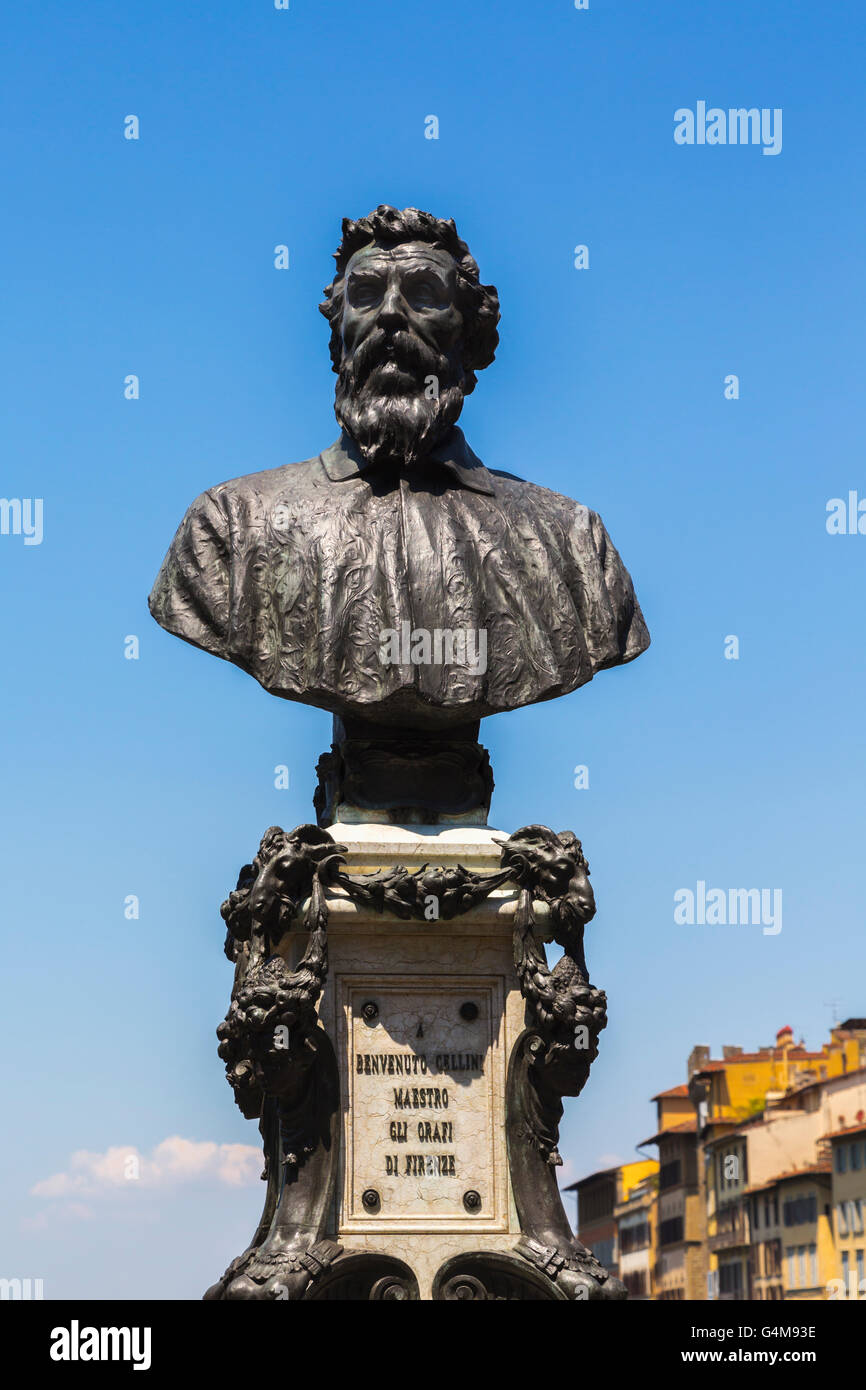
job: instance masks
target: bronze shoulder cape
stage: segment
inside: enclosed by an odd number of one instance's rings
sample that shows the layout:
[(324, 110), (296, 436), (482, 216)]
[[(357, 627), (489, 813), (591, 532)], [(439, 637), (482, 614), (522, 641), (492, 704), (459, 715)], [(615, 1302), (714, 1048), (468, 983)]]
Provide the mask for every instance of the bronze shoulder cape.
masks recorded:
[[(433, 727), (471, 720), (565, 694), (591, 680), (596, 671), (632, 660), (649, 646), (649, 635), (629, 576), (598, 515), (571, 499), (479, 465), (484, 482), (467, 486), (441, 469), (388, 480), (347, 465), (337, 482), (321, 456), (226, 482), (202, 494), (189, 508), (168, 551), (148, 603), (162, 628), (247, 670), (269, 693), (353, 717), (414, 727)], [(382, 661), (385, 635), (419, 630), (486, 633), (486, 668)]]

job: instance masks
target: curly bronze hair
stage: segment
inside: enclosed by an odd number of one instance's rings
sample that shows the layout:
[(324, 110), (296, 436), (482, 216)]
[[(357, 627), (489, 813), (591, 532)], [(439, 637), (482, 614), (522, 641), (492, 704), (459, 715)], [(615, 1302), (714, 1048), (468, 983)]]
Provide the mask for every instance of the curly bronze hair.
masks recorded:
[(426, 242), (449, 253), (456, 265), (460, 308), (464, 319), (463, 364), (465, 375), (464, 394), (469, 394), (476, 385), (476, 373), (493, 362), (499, 339), (497, 324), (500, 318), (499, 301), (495, 286), (481, 284), (478, 266), (464, 241), (459, 237), (453, 219), (439, 219), (427, 212), (411, 207), (400, 210), (382, 203), (372, 212), (359, 220), (343, 219), (341, 243), (336, 252), (337, 272), (333, 280), (324, 290), (324, 301), (317, 307), (331, 324), (330, 351), (333, 371), (339, 374), (342, 355), (340, 324), (344, 299), (344, 274), (349, 261), (355, 252), (375, 241), (390, 246), (416, 241)]

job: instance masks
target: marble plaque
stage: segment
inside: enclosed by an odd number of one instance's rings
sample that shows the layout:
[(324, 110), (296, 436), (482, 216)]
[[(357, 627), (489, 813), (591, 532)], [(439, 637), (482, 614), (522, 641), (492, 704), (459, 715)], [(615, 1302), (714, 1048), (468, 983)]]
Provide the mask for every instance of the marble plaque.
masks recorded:
[(427, 976), (383, 982), (383, 977), (343, 976), (341, 982), (346, 1067), (343, 1229), (464, 1229), (499, 1230), (505, 1227), (504, 1193), (505, 1157), (502, 1112), (504, 1073), (500, 1033), (502, 1014), (502, 980), (498, 977)]

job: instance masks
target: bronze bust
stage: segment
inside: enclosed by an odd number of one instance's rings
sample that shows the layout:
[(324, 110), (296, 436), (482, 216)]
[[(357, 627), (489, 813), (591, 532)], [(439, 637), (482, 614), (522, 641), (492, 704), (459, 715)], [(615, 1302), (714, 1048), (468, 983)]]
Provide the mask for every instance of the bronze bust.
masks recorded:
[(271, 694), (317, 706), (338, 715), (340, 733), (379, 730), (476, 736), (479, 718), (565, 694), (591, 680), (596, 671), (633, 660), (650, 642), (631, 580), (598, 515), (565, 496), (481, 463), (456, 423), (478, 372), (494, 359), (500, 306), (495, 288), (481, 284), (477, 265), (451, 220), (383, 205), (359, 221), (344, 220), (336, 273), (319, 308), (329, 321), (340, 438), (316, 457), (218, 484), (195, 500), (180, 525), (150, 596), (151, 613), (166, 630), (245, 669)]
[[(335, 409), (342, 437), (315, 458), (222, 483), (195, 500), (181, 524), (150, 596), (151, 613), (165, 629), (248, 670), (270, 693), (346, 715), (415, 728), (468, 721), (567, 693), (590, 680), (596, 671), (629, 661), (645, 650), (650, 639), (629, 577), (598, 515), (570, 499), (480, 463), (456, 423), (465, 396), (475, 387), (475, 372), (491, 362), (498, 339), (496, 290), (480, 284), (477, 267), (451, 221), (383, 206), (359, 222), (345, 222), (335, 278), (321, 307), (331, 324), (331, 356), (338, 379)], [(486, 632), (487, 669), (382, 661), (383, 633), (402, 632), (404, 622), (414, 631)]]

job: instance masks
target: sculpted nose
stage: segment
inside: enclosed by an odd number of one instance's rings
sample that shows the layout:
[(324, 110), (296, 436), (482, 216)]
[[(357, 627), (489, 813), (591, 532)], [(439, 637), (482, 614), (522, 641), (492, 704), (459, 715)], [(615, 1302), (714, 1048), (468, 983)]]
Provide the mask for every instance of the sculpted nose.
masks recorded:
[(400, 291), (396, 285), (392, 285), (385, 294), (379, 314), (379, 322), (382, 327), (389, 328), (397, 328), (405, 325), (407, 320), (406, 307)]

